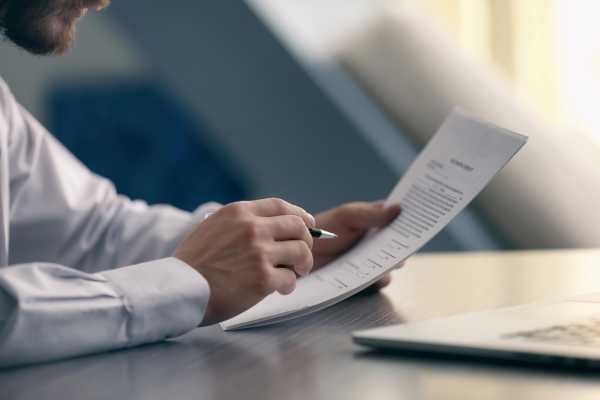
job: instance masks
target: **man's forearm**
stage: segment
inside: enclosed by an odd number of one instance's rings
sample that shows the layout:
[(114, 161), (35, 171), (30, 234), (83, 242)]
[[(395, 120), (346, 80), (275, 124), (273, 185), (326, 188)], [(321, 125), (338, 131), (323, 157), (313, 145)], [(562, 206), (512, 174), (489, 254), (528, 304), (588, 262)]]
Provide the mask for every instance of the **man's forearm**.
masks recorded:
[(88, 274), (54, 264), (31, 264), (10, 266), (0, 270), (0, 366), (12, 366), (44, 361), (48, 361), (148, 343), (183, 334), (201, 323), (209, 296), (209, 288), (203, 277), (182, 262), (174, 258), (167, 258), (143, 264), (116, 269), (102, 273)]

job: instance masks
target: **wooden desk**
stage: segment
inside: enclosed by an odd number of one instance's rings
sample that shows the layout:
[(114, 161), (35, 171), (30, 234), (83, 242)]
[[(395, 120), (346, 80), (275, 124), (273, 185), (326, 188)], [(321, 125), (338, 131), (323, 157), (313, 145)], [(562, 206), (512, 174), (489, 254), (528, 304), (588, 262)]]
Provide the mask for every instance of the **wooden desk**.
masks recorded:
[(379, 295), (355, 297), (337, 306), (303, 319), (271, 327), (225, 334), (217, 327), (196, 330), (172, 342), (38, 366), (0, 371), (0, 400), (27, 399), (64, 400), (77, 399), (142, 399), (146, 400), (215, 399), (329, 399), (509, 399), (580, 400), (600, 398), (600, 378), (592, 375), (567, 373), (473, 363), (375, 355), (353, 344), (349, 334), (354, 330), (411, 320), (418, 320), (533, 301), (550, 297), (600, 291), (600, 250), (572, 251), (424, 255), (413, 258), (402, 271), (396, 271), (393, 285)]

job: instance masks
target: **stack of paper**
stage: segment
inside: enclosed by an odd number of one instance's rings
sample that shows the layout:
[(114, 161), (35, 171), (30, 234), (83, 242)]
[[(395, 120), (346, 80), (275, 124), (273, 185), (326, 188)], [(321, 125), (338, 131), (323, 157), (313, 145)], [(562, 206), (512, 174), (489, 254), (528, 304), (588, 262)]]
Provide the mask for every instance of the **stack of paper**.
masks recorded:
[(271, 324), (298, 317), (323, 309), (341, 301), (375, 282), (421, 248), (446, 226), (459, 212), (465, 208), (527, 141), (525, 137), (474, 119), (459, 111), (455, 111), (449, 117), (406, 173), (388, 198), (388, 203), (401, 203), (403, 212), (391, 225), (369, 235), (347, 253), (313, 273), (298, 280), (296, 289), (292, 294), (285, 296), (275, 293), (245, 312), (221, 324), (225, 331)]

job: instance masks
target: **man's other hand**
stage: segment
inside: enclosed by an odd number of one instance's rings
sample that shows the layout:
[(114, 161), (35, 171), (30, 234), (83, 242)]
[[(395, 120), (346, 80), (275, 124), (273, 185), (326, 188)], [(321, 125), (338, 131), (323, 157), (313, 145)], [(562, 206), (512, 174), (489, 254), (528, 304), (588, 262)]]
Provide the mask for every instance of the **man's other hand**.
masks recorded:
[(210, 325), (230, 318), (253, 306), (266, 296), (276, 291), (282, 294), (290, 294), (295, 288), (297, 276), (306, 276), (313, 269), (313, 240), (307, 227), (315, 227), (315, 219), (303, 209), (279, 199), (264, 199), (256, 201), (233, 203), (222, 208), (197, 226), (194, 231), (176, 248), (174, 256), (185, 262), (200, 273), (209, 283), (211, 294), (202, 325)]
[[(392, 205), (386, 208), (383, 202), (368, 203), (364, 202), (357, 202), (343, 205), (317, 215), (316, 219), (317, 227), (336, 233), (339, 238), (331, 240), (320, 240), (315, 242), (313, 249), (315, 268), (319, 268), (328, 263), (350, 248), (371, 229), (384, 227), (390, 223), (401, 213), (400, 205)], [(388, 285), (392, 279), (387, 275), (374, 285), (372, 289), (378, 290)]]

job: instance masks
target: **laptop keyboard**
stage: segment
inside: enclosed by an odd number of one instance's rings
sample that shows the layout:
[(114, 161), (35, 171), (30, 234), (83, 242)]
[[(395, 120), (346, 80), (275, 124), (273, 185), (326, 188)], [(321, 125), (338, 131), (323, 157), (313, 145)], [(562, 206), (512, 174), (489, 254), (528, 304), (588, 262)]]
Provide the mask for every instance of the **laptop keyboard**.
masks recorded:
[(518, 339), (549, 343), (563, 344), (568, 345), (600, 346), (600, 318), (594, 318), (586, 321), (562, 325), (556, 325), (544, 328), (526, 331), (522, 331), (503, 335), (502, 338), (507, 339)]

